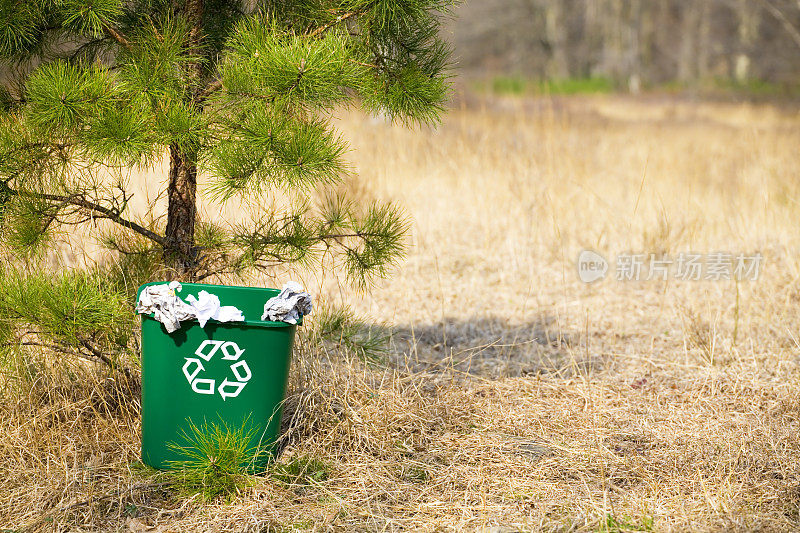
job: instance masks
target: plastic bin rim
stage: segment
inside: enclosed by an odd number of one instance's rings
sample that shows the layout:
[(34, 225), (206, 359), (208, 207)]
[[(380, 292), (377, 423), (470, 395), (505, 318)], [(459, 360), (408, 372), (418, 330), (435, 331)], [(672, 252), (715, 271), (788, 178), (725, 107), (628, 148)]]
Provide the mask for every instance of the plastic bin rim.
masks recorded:
[[(302, 325), (303, 321), (302, 316), (296, 325), (285, 322), (277, 321), (269, 321), (246, 319), (244, 321), (230, 322), (218, 322), (212, 319), (208, 321), (214, 323), (235, 326), (240, 326), (244, 325), (249, 326), (267, 328), (276, 328), (293, 327)], [(224, 285), (187, 282), (178, 282), (185, 287), (198, 287), (198, 290), (206, 290), (214, 295), (213, 288), (231, 288), (255, 291), (275, 291), (275, 296), (279, 293), (281, 289), (271, 288), (255, 287), (231, 285)], [(153, 281), (141, 285), (137, 290), (136, 301), (138, 302), (141, 293), (144, 288), (149, 286), (167, 284), (171, 281)], [(141, 313), (142, 317), (154, 318), (153, 314)], [(197, 319), (191, 319), (184, 322), (197, 323)], [(220, 302), (224, 305), (231, 305), (224, 302)]]

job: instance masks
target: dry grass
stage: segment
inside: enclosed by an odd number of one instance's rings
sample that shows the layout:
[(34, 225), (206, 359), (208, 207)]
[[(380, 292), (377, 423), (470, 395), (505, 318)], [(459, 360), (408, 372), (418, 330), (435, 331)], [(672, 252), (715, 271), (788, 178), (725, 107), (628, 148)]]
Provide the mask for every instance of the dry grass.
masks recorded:
[[(800, 115), (796, 108), (607, 97), (558, 100), (493, 100), (465, 102), (436, 130), (409, 131), (352, 113), (339, 124), (356, 149), (351, 156), (361, 178), (347, 185), (360, 196), (393, 199), (406, 206), (414, 221), (411, 255), (394, 277), (360, 300), (328, 279), (305, 275), (305, 281), (334, 303), (342, 300), (378, 321), (396, 325), (387, 367), (369, 365), (305, 342), (296, 361), (283, 462), (307, 456), (329, 465), (326, 479), (290, 486), (263, 477), (230, 503), (209, 505), (174, 495), (137, 469), (138, 403), (125, 386), (94, 375), (44, 372), (26, 398), (3, 401), (0, 422), (0, 527), (49, 531), (84, 530), (136, 531), (401, 530), (519, 530), (658, 531), (797, 530), (800, 526), (799, 288)], [(765, 254), (765, 267), (758, 282), (579, 282), (574, 261), (582, 248), (592, 248), (611, 258), (622, 252), (665, 253), (726, 251)]]

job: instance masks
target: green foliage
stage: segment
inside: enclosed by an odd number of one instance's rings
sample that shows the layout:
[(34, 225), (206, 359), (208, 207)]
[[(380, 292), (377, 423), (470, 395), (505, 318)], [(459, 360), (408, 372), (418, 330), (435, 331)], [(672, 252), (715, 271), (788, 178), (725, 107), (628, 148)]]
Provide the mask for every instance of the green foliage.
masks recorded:
[(33, 127), (40, 128), (44, 134), (52, 133), (66, 135), (76, 132), (85, 121), (95, 115), (102, 114), (111, 106), (116, 90), (112, 82), (109, 71), (101, 67), (93, 67), (83, 68), (61, 61), (43, 65), (28, 79), (26, 97), (28, 104), (26, 108), (28, 121)]
[(3, 218), (4, 226), (3, 239), (10, 248), (19, 251), (21, 255), (32, 257), (41, 253), (43, 248), (51, 239), (55, 227), (50, 222), (55, 214), (54, 208), (50, 203), (34, 197), (18, 197), (5, 203), (4, 206), (8, 211)]
[(444, 108), (442, 103), (446, 97), (448, 86), (445, 79), (426, 75), (424, 71), (417, 66), (412, 64), (383, 74), (375, 79), (369, 91), (362, 94), (366, 104), (378, 111), (385, 110), (391, 118), (398, 118), (404, 122), (417, 121), (424, 123), (434, 123)]
[(170, 16), (161, 16), (158, 28), (148, 22), (134, 27), (130, 36), (132, 45), (119, 51), (120, 78), (133, 97), (145, 97), (152, 106), (151, 110), (156, 116), (166, 113), (172, 106), (181, 104), (187, 88), (181, 72), (189, 63), (197, 58), (187, 53), (184, 44), (188, 37), (189, 29), (183, 19)]
[(498, 94), (510, 94), (519, 95), (525, 93), (528, 88), (528, 81), (522, 77), (508, 76), (500, 76), (492, 79), (491, 90)]
[(615, 88), (614, 82), (608, 78), (598, 77), (592, 77), (590, 78), (574, 78), (559, 80), (551, 80), (542, 82), (539, 87), (540, 92), (548, 94), (560, 94), (564, 95), (583, 94), (599, 94), (612, 92)]
[(370, 2), (356, 0), (352, 2), (355, 10), (370, 6), (364, 25), (370, 37), (362, 44), (367, 48), (370, 60), (377, 66), (371, 83), (366, 85), (362, 97), (368, 107), (388, 113), (391, 117), (406, 122), (434, 123), (443, 109), (443, 103), (447, 95), (450, 46), (439, 38), (439, 14), (446, 12), (451, 3), (439, 0), (400, 2), (385, 0)]
[(346, 148), (344, 141), (332, 131), (326, 121), (314, 118), (306, 120), (293, 116), (288, 104), (276, 102), (269, 104), (258, 101), (243, 107), (241, 113), (223, 126), (224, 137), (208, 151), (206, 164), (210, 175), (216, 180), (209, 191), (217, 197), (224, 200), (243, 192), (256, 193), (264, 191), (268, 187), (309, 187), (321, 184), (336, 182), (345, 168), (342, 156)]
[(170, 462), (169, 478), (178, 491), (192, 495), (199, 494), (206, 501), (232, 497), (252, 481), (248, 472), (259, 452), (250, 443), (255, 433), (246, 420), (240, 427), (231, 427), (223, 421), (219, 423), (210, 423), (205, 421), (200, 425), (188, 420), (188, 429), (182, 429), (180, 441), (169, 444), (172, 449), (187, 459)]
[(312, 457), (304, 456), (293, 458), (287, 462), (274, 464), (269, 473), (270, 477), (284, 484), (292, 486), (306, 486), (325, 481), (331, 476), (332, 469), (329, 464), (319, 459)]
[(598, 532), (607, 533), (645, 532), (650, 532), (654, 530), (654, 520), (652, 516), (643, 516), (640, 522), (627, 516), (615, 516), (614, 514), (608, 513), (605, 518), (600, 524), (597, 529)]
[[(13, 112), (0, 117), (0, 175), (11, 177), (17, 182), (41, 181), (44, 176), (58, 175), (66, 158), (58, 147), (42, 141), (35, 141), (31, 125), (25, 122), (19, 113)], [(3, 192), (4, 206), (10, 198), (19, 196), (8, 185), (13, 179), (7, 178), (0, 182), (0, 188)]]
[(352, 246), (345, 249), (346, 257), (345, 265), (348, 277), (352, 282), (360, 286), (366, 286), (374, 275), (383, 276), (387, 274), (388, 267), (404, 255), (404, 237), (408, 229), (408, 222), (398, 207), (391, 205), (374, 203), (368, 209), (365, 215), (359, 218), (351, 217), (343, 221), (342, 227), (349, 229), (358, 237)]
[[(500, 76), (474, 84), (477, 89), (503, 95), (559, 95), (604, 94), (626, 89), (613, 80), (605, 77), (574, 78), (560, 79), (535, 80), (520, 76)], [(753, 98), (766, 97), (796, 97), (800, 92), (800, 83), (776, 83), (754, 78), (740, 82), (726, 78), (714, 78), (690, 83), (671, 81), (655, 85), (647, 85), (647, 89), (662, 92), (679, 93), (689, 91), (713, 96), (728, 95), (735, 95)]]
[(66, 28), (86, 36), (97, 38), (103, 35), (105, 27), (114, 23), (116, 18), (123, 14), (122, 4), (121, 0), (62, 0), (59, 5), (63, 10), (63, 23)]
[(518, 95), (529, 94), (562, 95), (589, 94), (600, 94), (612, 92), (615, 88), (613, 81), (607, 78), (600, 77), (582, 78), (574, 78), (536, 81), (516, 76), (501, 76), (491, 80), (490, 90), (498, 94)]
[(7, 57), (14, 57), (37, 43), (39, 30), (38, 26), (42, 16), (40, 6), (35, 2), (24, 2), (13, 0), (3, 0), (0, 4), (0, 54)]
[(727, 79), (716, 79), (712, 81), (709, 91), (714, 92), (732, 93), (756, 98), (761, 97), (797, 97), (800, 93), (800, 82), (790, 82), (778, 83), (756, 78), (752, 78), (742, 81), (738, 81)]
[(84, 141), (91, 144), (93, 155), (111, 165), (135, 165), (145, 163), (155, 158), (157, 154), (154, 150), (153, 144), (153, 133), (147, 120), (140, 108), (120, 103), (102, 112), (94, 117), (83, 137)]
[(2, 326), (2, 345), (8, 348), (17, 347), (21, 344), (51, 350), (63, 355), (73, 355), (90, 359), (105, 359), (108, 364), (114, 364), (118, 357), (125, 354), (134, 326), (128, 297), (116, 287), (108, 283), (103, 274), (69, 271), (55, 275), (42, 272), (27, 273), (7, 265), (0, 273), (0, 322)]
[(200, 110), (193, 106), (180, 103), (168, 108), (156, 118), (155, 127), (158, 136), (165, 145), (172, 145), (185, 152), (194, 153), (198, 151), (206, 141), (207, 131), (207, 126)]
[(333, 31), (318, 39), (308, 39), (285, 30), (274, 20), (251, 17), (243, 20), (237, 27), (228, 43), (230, 49), (221, 68), (222, 82), (228, 93), (265, 99), (285, 98), (305, 105), (328, 106), (347, 97), (345, 89), (359, 84), (366, 73), (366, 68), (353, 61), (355, 57), (346, 37)]
[(340, 197), (331, 196), (320, 205), (313, 207), (306, 203), (299, 203), (288, 211), (275, 209), (260, 217), (235, 225), (228, 229), (217, 226), (205, 226), (201, 233), (207, 245), (203, 249), (206, 263), (213, 272), (241, 274), (252, 268), (266, 269), (285, 263), (296, 263), (312, 267), (327, 250), (338, 249), (342, 251), (340, 257), (345, 274), (354, 286), (366, 287), (374, 276), (383, 275), (404, 256), (404, 237), (408, 224), (400, 210), (392, 205), (373, 204), (365, 210), (356, 209), (353, 204)]

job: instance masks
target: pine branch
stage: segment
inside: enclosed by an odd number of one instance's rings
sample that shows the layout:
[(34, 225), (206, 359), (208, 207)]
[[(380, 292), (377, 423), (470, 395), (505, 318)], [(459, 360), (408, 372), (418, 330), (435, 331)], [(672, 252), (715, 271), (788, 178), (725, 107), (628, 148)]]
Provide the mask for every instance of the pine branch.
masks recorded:
[(340, 15), (332, 21), (324, 25), (317, 28), (307, 35), (312, 38), (320, 35), (332, 27), (353, 17), (364, 13), (365, 9), (364, 10), (360, 10), (348, 12)]
[(216, 79), (207, 85), (195, 98), (196, 102), (201, 104), (212, 94), (223, 88), (223, 84), (221, 79)]
[[(5, 183), (6, 192), (14, 195), (41, 199), (54, 202), (57, 202), (82, 208), (88, 211), (95, 218), (104, 218), (110, 220), (139, 234), (163, 246), (167, 243), (164, 237), (132, 221), (125, 219), (116, 211), (103, 206), (91, 201), (80, 195), (74, 195), (68, 196), (17, 190), (10, 187)], [(96, 213), (100, 213), (99, 217)]]
[(113, 361), (102, 352), (89, 341), (84, 339), (81, 344), (90, 352), (92, 356), (97, 358), (110, 367), (114, 367)]
[(349, 59), (348, 61), (354, 64), (365, 67), (377, 70), (381, 69), (381, 66), (373, 63), (368, 63), (356, 60), (357, 59)]
[(61, 345), (33, 340), (19, 340), (14, 343), (5, 343), (1, 346), (7, 347), (16, 346), (32, 346), (46, 349), (58, 353), (71, 356), (77, 356), (93, 362), (101, 361), (109, 367), (114, 369), (114, 364), (112, 360), (95, 348), (91, 348), (85, 340), (84, 347), (89, 350), (89, 353), (78, 350), (74, 348)]
[(129, 40), (125, 35), (115, 28), (108, 24), (103, 24), (103, 30), (127, 50), (132, 50), (132, 46)]

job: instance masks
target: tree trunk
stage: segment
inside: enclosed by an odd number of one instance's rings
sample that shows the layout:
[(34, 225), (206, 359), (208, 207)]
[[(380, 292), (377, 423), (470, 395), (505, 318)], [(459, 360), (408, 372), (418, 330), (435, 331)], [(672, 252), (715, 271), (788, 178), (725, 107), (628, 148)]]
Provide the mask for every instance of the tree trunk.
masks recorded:
[(551, 0), (545, 4), (545, 30), (547, 41), (551, 44), (550, 56), (548, 62), (548, 76), (552, 79), (566, 79), (570, 76), (567, 51), (566, 48), (568, 39), (562, 4), (563, 0)]
[(758, 10), (758, 6), (753, 4), (752, 0), (739, 0), (737, 12), (739, 18), (738, 31), (738, 53), (735, 59), (734, 68), (734, 77), (737, 82), (742, 83), (748, 80), (752, 76), (751, 67), (751, 54), (754, 43), (758, 37), (760, 18), (760, 14)]
[(659, 12), (659, 7), (657, 2), (643, 2), (641, 6), (639, 28), (639, 70), (641, 73), (641, 79), (646, 82), (652, 82), (656, 76), (654, 52), (657, 46), (657, 37), (656, 24), (658, 20)]
[(173, 145), (170, 149), (170, 162), (168, 196), (168, 207), (166, 233), (166, 243), (164, 249), (164, 260), (169, 267), (174, 269), (179, 277), (192, 279), (197, 265), (197, 251), (194, 240), (196, 207), (196, 191), (197, 177), (196, 154), (187, 154), (181, 151), (177, 146)]
[(711, 2), (707, 0), (703, 3), (700, 19), (699, 42), (697, 56), (697, 69), (698, 77), (701, 82), (707, 81), (709, 77), (710, 67), (710, 54), (712, 45), (711, 30), (712, 16), (711, 7)]
[(601, 4), (603, 12), (601, 22), (601, 33), (603, 37), (601, 74), (614, 80), (618, 81), (624, 77), (623, 69), (624, 55), (623, 32), (623, 0), (605, 0)]
[(697, 36), (701, 12), (700, 7), (695, 3), (689, 3), (683, 7), (681, 24), (680, 43), (680, 47), (678, 61), (678, 70), (677, 74), (678, 80), (684, 83), (690, 83), (696, 81), (697, 77), (696, 67), (697, 63), (696, 59), (697, 49)]
[(644, 4), (643, 0), (636, 0), (629, 3), (624, 13), (624, 30), (625, 54), (624, 73), (627, 78), (628, 88), (632, 94), (637, 94), (641, 91), (642, 53), (642, 23)]
[[(198, 264), (198, 252), (195, 243), (196, 201), (197, 175), (197, 153), (182, 150), (176, 145), (170, 145), (170, 158), (167, 223), (165, 235), (164, 260), (167, 266), (173, 269), (177, 277), (190, 281), (194, 279)], [(196, 56), (201, 56), (202, 22), (204, 7), (203, 0), (187, 0), (182, 7), (191, 26), (186, 45), (189, 52)], [(187, 104), (194, 105), (200, 112), (203, 106), (197, 100), (202, 88), (203, 67), (201, 61), (193, 60), (186, 65), (186, 82), (190, 89)]]

